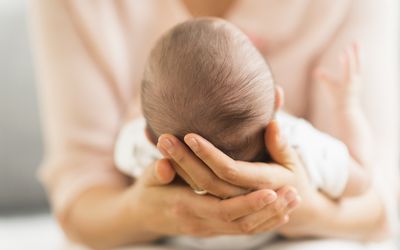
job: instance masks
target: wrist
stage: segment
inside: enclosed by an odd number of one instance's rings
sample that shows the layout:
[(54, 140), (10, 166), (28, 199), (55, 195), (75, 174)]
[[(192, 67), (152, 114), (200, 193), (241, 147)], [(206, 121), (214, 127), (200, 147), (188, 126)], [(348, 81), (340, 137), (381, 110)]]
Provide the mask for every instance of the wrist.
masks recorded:
[(357, 110), (361, 109), (361, 105), (359, 101), (359, 98), (355, 96), (346, 96), (348, 97), (344, 97), (336, 99), (333, 104), (335, 109), (338, 114), (350, 114)]
[(140, 201), (139, 196), (139, 192), (137, 192), (140, 187), (134, 185), (125, 191), (121, 196), (118, 202), (118, 209), (116, 210), (120, 212), (119, 220), (121, 224), (125, 224), (126, 232), (128, 232), (132, 238), (142, 238), (143, 241), (147, 241), (159, 238), (162, 236), (157, 232), (156, 227), (152, 226), (152, 221), (151, 216), (147, 215), (149, 211), (148, 208), (144, 208), (144, 204)]
[(330, 223), (326, 223), (326, 210), (331, 208), (327, 206), (331, 201), (327, 203), (327, 199), (325, 195), (314, 189), (314, 192), (310, 192), (307, 201), (303, 202), (306, 207), (305, 211), (307, 211), (306, 216), (308, 218), (312, 218), (312, 220), (309, 220), (305, 226), (305, 236), (316, 236), (320, 234), (323, 229)]
[(67, 234), (72, 240), (80, 242), (93, 248), (110, 248), (115, 246), (132, 242), (132, 234), (129, 230), (129, 220), (127, 220), (126, 213), (122, 202), (126, 187), (121, 187), (99, 186), (89, 190), (80, 196), (73, 205), (73, 209), (70, 211), (68, 219), (68, 227), (62, 227)]
[(290, 215), (289, 223), (279, 228), (278, 232), (283, 236), (287, 238), (295, 239), (313, 236), (316, 236), (319, 229), (321, 228), (320, 223), (320, 209), (318, 209), (318, 205), (312, 195), (306, 195), (302, 194), (302, 200), (300, 206), (295, 209)]

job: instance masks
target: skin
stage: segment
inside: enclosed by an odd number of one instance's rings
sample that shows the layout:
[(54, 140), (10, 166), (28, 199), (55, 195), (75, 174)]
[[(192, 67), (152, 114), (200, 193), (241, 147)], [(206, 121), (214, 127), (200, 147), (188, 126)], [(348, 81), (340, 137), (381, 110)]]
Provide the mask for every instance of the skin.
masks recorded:
[[(271, 175), (281, 175), (287, 177), (279, 182), (254, 186), (248, 186), (247, 181), (259, 173), (254, 172), (239, 185), (227, 182), (222, 175), (211, 175), (208, 168), (191, 150), (172, 135), (165, 135), (160, 137), (158, 141), (171, 143), (175, 150), (170, 150), (158, 145), (159, 150), (165, 155), (167, 159), (158, 160), (146, 168), (146, 172), (140, 177), (135, 182), (130, 188), (114, 190), (96, 188), (85, 193), (76, 203), (69, 218), (70, 224), (61, 223), (66, 232), (76, 232), (70, 237), (97, 249), (105, 249), (119, 245), (146, 243), (167, 236), (173, 236), (184, 235), (202, 237), (225, 235), (234, 235), (253, 234), (263, 232), (274, 231), (289, 221), (289, 215), (299, 206), (301, 199), (296, 189), (289, 185), (295, 182), (290, 172), (276, 164), (271, 164)], [(279, 138), (276, 123), (271, 122), (266, 129), (265, 139), (266, 146), (273, 157), (282, 161), (287, 153), (283, 149), (288, 150), (289, 148), (281, 146), (282, 142)], [(203, 138), (204, 143), (219, 152), (220, 156), (207, 158), (211, 166), (221, 160), (227, 160), (222, 153)], [(275, 109), (281, 107), (283, 100), (283, 91), (277, 86)], [(193, 189), (206, 189), (211, 195), (201, 196), (193, 193)], [(177, 172), (192, 187), (188, 187), (181, 182), (174, 182)], [(301, 176), (305, 185), (311, 188), (303, 171)], [(146, 134), (149, 140), (156, 143), (147, 129)], [(245, 166), (253, 163), (241, 162)], [(87, 209), (94, 206), (98, 208), (94, 210)], [(97, 227), (105, 224), (109, 227)], [(110, 215), (109, 211), (117, 211)], [(202, 151), (206, 158), (207, 152)], [(201, 151), (194, 152), (200, 155)], [(264, 176), (270, 174), (266, 172)]]
[[(168, 225), (168, 211), (175, 211), (179, 204), (190, 204), (201, 198), (197, 195), (192, 197), (193, 193), (188, 187), (181, 187), (168, 183), (176, 173), (165, 160), (156, 162), (148, 167), (148, 171), (130, 187), (123, 187), (105, 183), (87, 190), (77, 196), (64, 214), (57, 213), (58, 219), (65, 232), (73, 239), (87, 244), (96, 249), (108, 249), (114, 246), (132, 243), (148, 242), (160, 237), (160, 231), (178, 232), (173, 223)], [(333, 202), (318, 194), (313, 192), (309, 194), (299, 187), (298, 192), (302, 199), (301, 205), (296, 208), (290, 215), (290, 221), (278, 230), (285, 235), (292, 237), (315, 236), (331, 237), (362, 240), (381, 239), (387, 236), (387, 227), (381, 200), (374, 190), (369, 189), (366, 194), (354, 199), (345, 199), (339, 203)], [(57, 40), (46, 40), (45, 44), (54, 50), (61, 51), (66, 51), (68, 55), (74, 55), (72, 62), (85, 62), (86, 50), (81, 50), (75, 40), (75, 34), (71, 33), (69, 24), (63, 18), (64, 12), (60, 14), (56, 23), (44, 13), (37, 15), (43, 18), (45, 24), (55, 24), (46, 28), (54, 32), (58, 30), (60, 26), (66, 27), (63, 38), (70, 46), (65, 47)], [(390, 155), (394, 153), (389, 149), (397, 147), (381, 142), (376, 143), (388, 152), (377, 158), (377, 164), (384, 166), (393, 165)], [(201, 15), (210, 16), (217, 5), (227, 1), (195, 1), (186, 1), (187, 2), (205, 3)], [(281, 154), (284, 163), (280, 169), (286, 169), (295, 157), (295, 152), (284, 147), (277, 146), (282, 149)], [(84, 75), (89, 82), (105, 83), (102, 78), (88, 69), (89, 73)], [(314, 123), (318, 123), (324, 132), (331, 131), (320, 124), (324, 120), (317, 114), (310, 111), (309, 115)], [(277, 168), (274, 178), (283, 183), (288, 173)], [(388, 99), (378, 99), (384, 103), (385, 108), (389, 109), (388, 114), (395, 114), (395, 109), (386, 100), (396, 99), (392, 96)], [(68, 78), (77, 74), (57, 74), (57, 78), (61, 78), (68, 82), (80, 82), (75, 78)], [(254, 204), (261, 198), (257, 195), (247, 197), (244, 202), (238, 205)], [(58, 2), (48, 1), (41, 6), (49, 6), (49, 10), (59, 10)], [(376, 131), (385, 135), (393, 133), (395, 129), (386, 129), (380, 125)], [(388, 124), (387, 116), (373, 116), (373, 120), (379, 120), (379, 123)], [(386, 89), (378, 88), (386, 94), (396, 93), (394, 86), (390, 85)], [(210, 146), (205, 148), (210, 150), (210, 158), (217, 157), (221, 155)], [(187, 225), (191, 220), (179, 217), (174, 223)], [(260, 181), (258, 177), (250, 178), (251, 173), (249, 169), (240, 174), (255, 181)], [(70, 58), (57, 53), (57, 61), (68, 62)], [(151, 221), (147, 220), (143, 221), (145, 212), (154, 216)], [(114, 114), (115, 110), (107, 108), (106, 113)], [(218, 15), (223, 17), (226, 12), (227, 7)], [(279, 194), (275, 202), (279, 201), (283, 196)], [(54, 65), (63, 66), (70, 69), (68, 64)], [(78, 148), (79, 152), (86, 152), (84, 148)], [(318, 106), (324, 107), (322, 102), (317, 102)], [(103, 76), (103, 67), (95, 67), (100, 69)], [(253, 169), (261, 166), (253, 164)], [(272, 204), (265, 206), (273, 209)], [(215, 220), (209, 222), (211, 227)], [(293, 101), (292, 106), (299, 104)], [(257, 213), (252, 211), (248, 215)], [(170, 197), (179, 197), (174, 200)], [(159, 229), (162, 224), (165, 228)], [(266, 169), (266, 165), (261, 168)]]
[[(338, 202), (332, 201), (311, 187), (296, 151), (287, 144), (285, 139), (280, 137), (277, 124), (274, 120), (268, 126), (266, 134), (266, 145), (275, 163), (271, 164), (263, 163), (251, 163), (232, 160), (199, 135), (189, 134), (185, 136), (185, 143), (194, 151), (195, 157), (183, 149), (184, 145), (172, 135), (163, 135), (159, 141), (159, 147), (163, 147), (166, 140), (172, 142), (172, 148), (162, 150), (167, 152), (172, 160), (190, 176), (194, 168), (202, 168), (209, 171), (208, 175), (214, 174), (231, 185), (243, 186), (255, 190), (265, 188), (273, 189), (289, 184), (295, 187), (302, 201), (300, 206), (294, 210), (288, 224), (278, 229), (280, 233), (288, 237), (303, 237), (308, 236), (337, 237), (361, 241), (380, 240), (387, 237), (387, 229), (384, 217), (382, 215), (382, 207), (379, 196), (371, 189), (359, 197)], [(222, 192), (218, 184), (210, 185), (206, 182), (202, 182), (197, 179), (192, 179), (199, 188), (215, 193)], [(194, 157), (201, 159), (205, 164), (191, 166)], [(251, 216), (262, 220), (264, 214), (260, 212)], [(364, 211), (360, 211), (359, 206), (366, 206)], [(367, 221), (364, 216), (367, 214), (371, 215)], [(309, 220), (312, 216), (316, 220)]]
[[(288, 237), (320, 236), (327, 237), (338, 237), (364, 241), (384, 239), (389, 233), (383, 213), (383, 208), (379, 196), (368, 184), (367, 172), (357, 164), (350, 165), (352, 180), (346, 188), (345, 196), (354, 192), (358, 195), (353, 199), (342, 199), (338, 201), (331, 200), (310, 186), (301, 161), (294, 149), (290, 148), (285, 139), (279, 136), (279, 128), (275, 120), (268, 125), (265, 136), (265, 143), (275, 163), (253, 163), (241, 161), (235, 161), (222, 152), (205, 139), (196, 134), (189, 134), (184, 137), (184, 144), (171, 134), (160, 135), (157, 146), (164, 156), (170, 159), (175, 169), (190, 186), (198, 190), (205, 190), (214, 195), (221, 197), (231, 197), (238, 195), (247, 190), (256, 190), (264, 188), (277, 189), (285, 185), (292, 185), (299, 193), (299, 199), (304, 201), (292, 214), (289, 223), (279, 228), (280, 233)], [(358, 76), (359, 65), (356, 45), (352, 45), (346, 52), (343, 61), (345, 79), (333, 81), (333, 76), (329, 75), (322, 69), (315, 77), (319, 80), (330, 81), (333, 87), (349, 90), (353, 83), (357, 83), (359, 79), (352, 79)], [(283, 102), (283, 91), (277, 88), (275, 108), (279, 109)], [(358, 124), (362, 117), (351, 116), (352, 124)], [(358, 208), (366, 205), (368, 211), (360, 212)], [(345, 142), (351, 144), (351, 149), (358, 148), (353, 141)], [(356, 141), (364, 140), (364, 144), (369, 144), (364, 137), (356, 138)], [(358, 158), (364, 158), (358, 156), (364, 154), (351, 152)], [(262, 220), (262, 212), (255, 216)], [(367, 214), (372, 215), (368, 220), (364, 219)], [(311, 216), (318, 219), (312, 221), (308, 220)], [(365, 130), (365, 125), (357, 126)], [(342, 96), (353, 96), (350, 93)], [(343, 99), (338, 96), (338, 100)], [(364, 122), (360, 124), (368, 124)]]
[(350, 176), (345, 190), (343, 196), (358, 195), (366, 190), (371, 184), (371, 166), (369, 166), (372, 159), (373, 152), (372, 147), (372, 134), (370, 124), (366, 118), (361, 103), (360, 105), (359, 95), (362, 84), (361, 75), (361, 65), (359, 45), (355, 43), (345, 49), (341, 56), (339, 61), (343, 69), (343, 76), (339, 78), (322, 69), (315, 72), (315, 76), (329, 91), (332, 95), (334, 103), (331, 113), (336, 119), (334, 126), (339, 130), (333, 135), (347, 145), (350, 154), (353, 158), (350, 168)]
[[(144, 243), (166, 236), (182, 235), (199, 236), (205, 236), (249, 234), (274, 230), (288, 222), (288, 216), (299, 204), (300, 200), (295, 189), (287, 185), (280, 188), (275, 192), (269, 188), (261, 188), (252, 192), (227, 199), (221, 199), (210, 195), (202, 196), (195, 194), (191, 188), (173, 182), (176, 173), (167, 159), (162, 159), (149, 166), (144, 174), (128, 189), (103, 187), (90, 189), (79, 198), (70, 213), (68, 220), (61, 221), (61, 225), (66, 228), (66, 232), (75, 232), (70, 237), (96, 249), (105, 249), (119, 245)], [(276, 148), (274, 156), (278, 159), (284, 158), (284, 152), (279, 150), (280, 146), (276, 140), (267, 141), (270, 148)], [(274, 133), (273, 128), (269, 133)], [(104, 227), (98, 225), (109, 225)]]
[[(224, 200), (211, 196), (198, 196), (189, 187), (172, 183), (176, 173), (167, 159), (160, 160), (149, 166), (144, 174), (130, 188), (96, 187), (91, 189), (80, 196), (66, 218), (59, 218), (60, 223), (71, 238), (84, 243), (95, 249), (106, 249), (120, 245), (146, 243), (168, 235), (180, 235), (207, 236), (225, 234), (252, 234), (258, 232), (265, 232), (277, 229), (281, 233), (288, 237), (320, 236), (345, 238), (360, 240), (383, 239), (387, 233), (383, 217), (373, 215), (382, 214), (378, 196), (371, 190), (359, 198), (337, 204), (322, 196), (310, 186), (295, 151), (286, 144), (284, 139), (279, 137), (279, 132), (275, 122), (268, 124), (266, 132), (266, 145), (277, 164), (268, 164), (236, 162), (232, 165), (224, 154), (198, 135), (191, 134), (184, 138), (188, 141), (191, 136), (199, 143), (195, 151), (197, 156), (183, 155), (179, 157), (199, 157), (209, 162), (210, 168), (215, 170), (223, 179), (230, 183), (254, 183), (254, 188), (262, 188), (247, 194)], [(287, 185), (289, 182), (293, 187), (284, 186), (275, 193), (270, 188), (277, 186)], [(241, 175), (232, 174), (239, 168)], [(263, 203), (262, 200), (270, 196), (269, 200)], [(371, 215), (367, 221), (364, 214)], [(364, 205), (363, 211), (358, 209)], [(180, 147), (180, 143), (173, 146)], [(268, 178), (272, 174), (275, 178)], [(289, 221), (288, 214), (292, 214)], [(312, 216), (313, 220), (308, 220)]]
[[(196, 236), (206, 236), (248, 234), (276, 230), (288, 237), (321, 236), (346, 238), (360, 240), (381, 238), (386, 234), (382, 216), (382, 208), (377, 195), (371, 190), (357, 200), (345, 201), (339, 204), (328, 199), (313, 188), (308, 180), (301, 162), (296, 153), (279, 134), (278, 124), (274, 121), (267, 126), (265, 136), (265, 144), (275, 163), (270, 164), (257, 162), (234, 161), (199, 135), (193, 134), (186, 135), (183, 143), (172, 135), (163, 135), (159, 138), (157, 146), (167, 159), (160, 160), (149, 166), (145, 174), (138, 179), (130, 188), (114, 190), (93, 189), (81, 196), (71, 213), (68, 225), (61, 224), (76, 234), (70, 236), (95, 248), (104, 248), (120, 245), (142, 243), (158, 239), (165, 236), (187, 235)], [(276, 110), (284, 103), (281, 89), (276, 89)], [(173, 182), (176, 172), (193, 188)], [(366, 220), (358, 210), (359, 206), (366, 206), (365, 213), (375, 215)], [(212, 195), (200, 196), (194, 193), (192, 188), (207, 190)], [(93, 206), (100, 209), (87, 210)], [(96, 227), (106, 224), (110, 227)], [(109, 211), (117, 211), (110, 215)], [(315, 220), (308, 220), (312, 216)]]
[[(150, 165), (146, 173), (128, 187), (124, 186), (102, 185), (93, 187), (80, 194), (74, 201), (67, 213), (57, 214), (59, 223), (70, 238), (96, 249), (108, 249), (119, 245), (136, 244), (151, 241), (167, 235), (204, 235), (237, 234), (250, 234), (256, 232), (273, 230), (286, 222), (289, 214), (298, 204), (296, 190), (288, 186), (284, 186), (275, 192), (269, 189), (262, 189), (232, 198), (223, 200), (212, 196), (200, 196), (195, 194), (191, 188), (173, 183), (175, 172), (167, 161), (163, 160)], [(231, 1), (206, 1), (204, 11), (209, 12), (222, 2), (229, 5)], [(254, 213), (263, 212), (263, 220), (255, 220)], [(221, 6), (221, 10), (229, 8)], [(266, 198), (271, 199), (264, 202)], [(224, 11), (220, 13), (222, 17)]]
[[(208, 193), (221, 198), (233, 197), (247, 193), (251, 190), (263, 188), (277, 189), (285, 185), (282, 183), (275, 183), (271, 180), (268, 185), (263, 184), (259, 187), (259, 183), (252, 183), (252, 180), (248, 181), (245, 179), (238, 183), (236, 178), (230, 175), (241, 175), (242, 169), (239, 169), (234, 173), (230, 167), (236, 165), (245, 167), (251, 163), (244, 161), (235, 161), (226, 155), (206, 140), (195, 134), (188, 134), (184, 139), (186, 145), (179, 140), (174, 136), (170, 134), (161, 135), (155, 143), (147, 126), (145, 132), (149, 140), (156, 144), (158, 149), (166, 158), (171, 159), (171, 163), (179, 175), (195, 190), (207, 190)], [(275, 94), (274, 113), (283, 106), (284, 97), (283, 91), (279, 86), (275, 86)], [(264, 175), (265, 178), (271, 179), (274, 175), (274, 171), (282, 171), (282, 173), (287, 175), (291, 172), (275, 164), (268, 164), (270, 172), (268, 177)], [(212, 150), (218, 152), (218, 159), (214, 159), (208, 155)], [(211, 150), (206, 147), (206, 152), (200, 150), (199, 140), (205, 145), (213, 149)], [(269, 128), (277, 133), (276, 123), (272, 122)], [(268, 141), (266, 136), (273, 136), (266, 133), (264, 139), (266, 146)], [(251, 175), (256, 175), (260, 174), (257, 169)], [(255, 163), (262, 166), (265, 163)]]

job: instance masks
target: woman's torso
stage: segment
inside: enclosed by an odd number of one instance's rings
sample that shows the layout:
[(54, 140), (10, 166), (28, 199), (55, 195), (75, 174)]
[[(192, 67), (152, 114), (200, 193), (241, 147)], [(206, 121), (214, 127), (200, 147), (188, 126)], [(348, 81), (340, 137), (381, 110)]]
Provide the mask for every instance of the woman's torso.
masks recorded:
[[(318, 55), (342, 21), (342, 13), (348, 6), (348, 1), (313, 1), (305, 0), (299, 1), (260, 0), (238, 1), (233, 3), (225, 13), (224, 18), (241, 28), (252, 40), (266, 58), (271, 68), (277, 83), (285, 89), (285, 107), (288, 112), (300, 117), (306, 117), (309, 103), (310, 75), (314, 63)], [(149, 0), (133, 0), (108, 2), (113, 6), (101, 6), (106, 4), (99, 4), (98, 8), (102, 8), (109, 13), (110, 19), (104, 29), (96, 29), (95, 25), (87, 27), (87, 31), (100, 33), (97, 37), (105, 37), (98, 49), (111, 51), (110, 58), (103, 58), (104, 64), (111, 68), (110, 72), (114, 72), (114, 81), (118, 82), (115, 92), (130, 104), (127, 116), (131, 118), (137, 116), (141, 113), (140, 104), (140, 83), (146, 59), (149, 53), (159, 36), (176, 24), (192, 17), (192, 13), (182, 1), (176, 0), (165, 1)], [(85, 5), (85, 3), (76, 3), (77, 9), (83, 12), (91, 10), (78, 5)], [(80, 13), (87, 18), (88, 13)], [(92, 17), (94, 22), (97, 17)]]

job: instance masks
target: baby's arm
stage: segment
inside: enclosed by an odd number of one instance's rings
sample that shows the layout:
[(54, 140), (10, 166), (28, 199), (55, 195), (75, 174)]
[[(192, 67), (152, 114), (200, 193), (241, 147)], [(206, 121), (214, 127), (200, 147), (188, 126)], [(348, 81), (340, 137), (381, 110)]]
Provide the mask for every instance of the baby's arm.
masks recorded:
[(367, 191), (370, 185), (370, 174), (368, 168), (360, 164), (352, 157), (351, 157), (349, 165), (349, 177), (344, 191), (342, 195), (342, 197), (348, 197), (361, 195)]
[(324, 83), (329, 88), (332, 99), (332, 107), (331, 114), (336, 122), (335, 127), (335, 132), (334, 136), (343, 142), (348, 148), (351, 157), (349, 169), (349, 178), (343, 196), (351, 196), (358, 195), (366, 191), (369, 185), (370, 178), (369, 171), (367, 164), (369, 158), (371, 154), (371, 134), (368, 122), (365, 117), (358, 97), (360, 85), (360, 64), (359, 53), (357, 45), (353, 44), (351, 47), (347, 48), (344, 54), (341, 58), (341, 63), (344, 69), (344, 74), (342, 79), (336, 79), (327, 73), (320, 70), (316, 76), (320, 82)]

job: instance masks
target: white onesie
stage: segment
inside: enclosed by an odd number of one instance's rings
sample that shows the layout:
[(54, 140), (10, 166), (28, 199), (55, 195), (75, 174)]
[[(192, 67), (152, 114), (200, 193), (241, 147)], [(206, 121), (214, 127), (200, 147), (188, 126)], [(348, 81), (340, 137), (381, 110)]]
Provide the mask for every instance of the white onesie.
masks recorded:
[[(340, 197), (344, 190), (348, 179), (349, 171), (348, 167), (350, 158), (347, 148), (343, 143), (336, 139), (315, 129), (311, 124), (304, 120), (295, 117), (283, 112), (278, 112), (276, 118), (282, 134), (287, 140), (290, 145), (296, 148), (303, 162), (312, 184), (318, 189), (322, 191), (332, 198), (336, 198)], [(117, 168), (124, 173), (133, 177), (137, 177), (141, 175), (144, 169), (154, 161), (163, 158), (161, 154), (153, 144), (146, 138), (144, 130), (146, 124), (144, 118), (138, 118), (125, 125), (120, 132), (116, 144), (114, 157)], [(252, 236), (222, 236), (209, 238), (179, 237), (172, 239), (173, 243), (188, 249), (250, 249), (261, 245), (273, 238), (274, 234), (268, 233), (265, 233)]]

